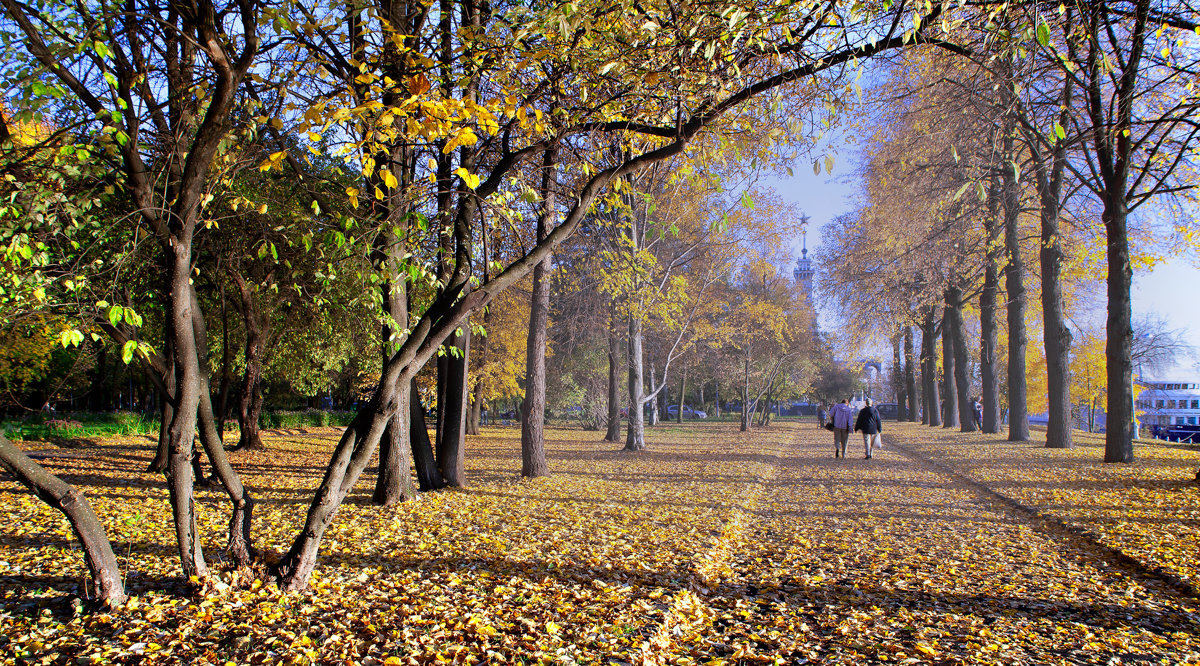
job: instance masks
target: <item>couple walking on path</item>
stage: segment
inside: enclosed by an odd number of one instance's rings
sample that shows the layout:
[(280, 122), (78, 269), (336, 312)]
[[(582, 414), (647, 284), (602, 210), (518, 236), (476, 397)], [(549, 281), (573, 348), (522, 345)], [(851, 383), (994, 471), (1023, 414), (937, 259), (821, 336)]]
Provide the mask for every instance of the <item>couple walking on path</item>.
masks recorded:
[(845, 458), (847, 442), (851, 429), (862, 432), (864, 440), (865, 458), (870, 460), (873, 456), (873, 448), (882, 448), (881, 432), (882, 428), (882, 420), (878, 411), (873, 405), (871, 399), (866, 398), (864, 407), (859, 411), (856, 418), (852, 409), (845, 398), (831, 409), (830, 416), (833, 428), (835, 451), (835, 458)]

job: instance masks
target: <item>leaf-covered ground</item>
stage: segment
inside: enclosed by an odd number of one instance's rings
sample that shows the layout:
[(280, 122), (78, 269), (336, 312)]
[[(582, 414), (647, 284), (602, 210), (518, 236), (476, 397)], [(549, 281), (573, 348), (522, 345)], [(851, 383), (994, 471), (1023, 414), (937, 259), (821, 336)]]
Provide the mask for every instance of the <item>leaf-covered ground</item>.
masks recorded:
[[(9, 480), (0, 481), (7, 520), (0, 523), (0, 662), (49, 663), (814, 663), (1061, 664), (1200, 663), (1200, 603), (1185, 593), (1197, 567), (1196, 523), (1200, 489), (1191, 482), (1200, 454), (1186, 447), (1142, 446), (1135, 465), (1102, 467), (1096, 440), (1068, 452), (914, 426), (888, 424), (887, 447), (874, 458), (833, 459), (829, 434), (809, 424), (782, 423), (746, 436), (727, 424), (670, 425), (651, 430), (649, 452), (624, 454), (591, 432), (552, 428), (548, 448), (553, 478), (519, 482), (519, 430), (496, 428), (468, 441), (469, 488), (423, 496), (418, 501), (383, 510), (369, 504), (372, 479), (365, 478), (329, 533), (311, 589), (290, 595), (220, 570), (204, 597), (181, 596), (162, 478), (143, 472), (151, 453), (147, 438), (114, 439), (97, 448), (37, 452), (43, 463), (84, 489), (107, 524), (135, 598), (122, 614), (77, 614), (67, 594), (83, 592), (84, 567), (63, 520)], [(281, 551), (295, 534), (336, 434), (333, 429), (267, 437), (269, 451), (234, 453), (232, 458), (258, 500), (254, 535), (258, 546)], [(226, 517), (219, 492), (206, 489), (200, 505), (210, 558), (218, 556)]]

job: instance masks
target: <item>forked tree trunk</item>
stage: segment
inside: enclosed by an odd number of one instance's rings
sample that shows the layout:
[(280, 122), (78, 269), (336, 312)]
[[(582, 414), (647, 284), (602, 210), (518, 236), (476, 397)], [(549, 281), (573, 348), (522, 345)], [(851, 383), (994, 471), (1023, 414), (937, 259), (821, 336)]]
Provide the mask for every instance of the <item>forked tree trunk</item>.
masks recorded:
[(955, 368), (956, 356), (954, 345), (956, 338), (956, 333), (953, 328), (955, 319), (952, 312), (956, 306), (951, 300), (950, 289), (944, 291), (944, 300), (942, 336), (943, 399), (944, 403), (942, 428), (959, 428), (959, 407)]
[(912, 326), (904, 325), (904, 339), (905, 389), (908, 396), (908, 410), (907, 420), (911, 422), (917, 422), (919, 412), (916, 376), (916, 359), (914, 353)]
[[(416, 495), (410, 472), (411, 463), (410, 456), (411, 437), (409, 432), (410, 422), (410, 415), (406, 409), (401, 408), (390, 418), (380, 443), (379, 458), (379, 469), (372, 498), (374, 505), (387, 506), (414, 499)], [(400, 393), (407, 394), (409, 389), (405, 386)]]
[(617, 325), (617, 314), (615, 304), (611, 307), (608, 335), (608, 361), (609, 365), (607, 398), (608, 404), (608, 420), (606, 434), (603, 441), (614, 442), (619, 441), (621, 428), (620, 405), (620, 343)]
[(976, 423), (972, 397), (970, 393), (969, 360), (965, 328), (962, 311), (962, 290), (956, 285), (947, 290), (948, 302), (953, 302), (953, 308), (949, 309), (946, 316), (950, 319), (954, 341), (953, 346), (955, 357), (955, 384), (959, 406), (960, 432), (974, 432), (978, 430)]
[[(522, 477), (533, 478), (550, 475), (545, 454), (544, 435), (546, 396), (546, 345), (550, 295), (548, 275), (552, 267), (552, 254), (548, 254), (534, 269), (527, 340), (526, 376), (521, 439)], [(536, 237), (539, 243), (543, 242), (550, 229), (557, 224), (556, 203), (557, 178), (556, 173), (557, 150), (546, 150), (543, 158), (541, 183), (543, 196), (542, 211), (537, 220)]]
[(126, 598), (117, 560), (102, 524), (83, 494), (46, 470), (0, 434), (0, 465), (42, 500), (65, 515), (81, 545), (96, 593), (96, 600), (102, 607), (115, 608), (123, 604)]

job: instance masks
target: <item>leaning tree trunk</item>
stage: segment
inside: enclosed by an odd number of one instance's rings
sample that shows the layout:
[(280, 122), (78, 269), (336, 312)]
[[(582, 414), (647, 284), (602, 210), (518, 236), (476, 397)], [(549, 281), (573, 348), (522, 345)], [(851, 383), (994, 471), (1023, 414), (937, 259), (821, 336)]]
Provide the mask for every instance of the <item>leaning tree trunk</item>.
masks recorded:
[(174, 405), (176, 390), (173, 343), (169, 328), (171, 323), (167, 319), (164, 323), (164, 348), (162, 358), (164, 368), (162, 384), (166, 391), (160, 390), (159, 402), (160, 421), (156, 453), (147, 471), (155, 473), (165, 473), (168, 467), (170, 442), (169, 429), (174, 416)]
[(628, 380), (629, 408), (626, 443), (623, 450), (641, 451), (646, 449), (644, 415), (643, 409), (645, 404), (644, 390), (642, 337), (642, 321), (638, 316), (631, 314), (629, 319), (628, 354)]
[(904, 374), (905, 390), (908, 396), (908, 410), (907, 420), (915, 423), (918, 419), (918, 394), (916, 386), (916, 371), (912, 327), (906, 324), (904, 328), (904, 361), (905, 369)]
[(967, 346), (967, 337), (962, 315), (962, 290), (957, 286), (953, 286), (947, 291), (948, 301), (953, 303), (953, 307), (946, 312), (951, 324), (950, 329), (954, 338), (953, 347), (955, 358), (954, 369), (958, 403), (960, 407), (960, 432), (976, 432), (978, 428), (975, 422), (973, 404), (970, 394), (969, 361)]
[(208, 572), (201, 545), (194, 506), (194, 480), (191, 462), (201, 390), (198, 356), (193, 331), (193, 305), (191, 279), (191, 248), (181, 243), (175, 246), (170, 267), (170, 280), (171, 288), (168, 298), (168, 314), (173, 341), (176, 405), (168, 431), (169, 445), (167, 474), (169, 497), (172, 509), (177, 543), (184, 579), (205, 578)]
[(682, 423), (683, 419), (683, 414), (685, 401), (686, 385), (688, 369), (687, 365), (685, 365), (681, 377), (681, 383), (680, 394), (678, 400), (678, 406), (677, 423)]
[[(377, 505), (388, 506), (414, 498), (415, 494), (410, 473), (410, 416), (407, 403), (411, 398), (409, 385), (394, 387), (398, 409), (390, 417), (380, 443), (378, 469), (372, 502)], [(384, 233), (387, 248), (380, 248), (390, 279), (381, 286), (383, 302), (388, 318), (398, 326), (406, 326), (409, 320), (408, 307), (408, 296), (401, 277), (398, 253), (399, 244), (392, 233)], [(404, 331), (394, 331), (390, 325), (384, 324), (381, 329), (382, 351), (385, 364), (392, 352), (392, 340), (402, 335)]]
[[(660, 421), (660, 406), (661, 390), (654, 393), (653, 397), (649, 402), (650, 409), (649, 420), (649, 425), (654, 426), (658, 425)], [(655, 390), (657, 383), (656, 369), (652, 361), (649, 365), (650, 375), (650, 384), (651, 390)]]
[(83, 494), (46, 470), (0, 434), (0, 464), (3, 468), (45, 502), (65, 515), (82, 547), (86, 564), (89, 570), (96, 593), (96, 600), (102, 607), (115, 608), (123, 604), (126, 598), (117, 560), (102, 524)]
[(956, 339), (956, 333), (953, 329), (954, 317), (952, 312), (956, 306), (951, 300), (950, 290), (946, 290), (944, 294), (945, 305), (943, 311), (942, 341), (944, 414), (942, 428), (954, 428), (959, 427), (959, 417), (960, 413), (955, 368), (957, 358), (954, 347)]
[(616, 308), (614, 303), (610, 316), (608, 335), (608, 361), (609, 365), (607, 398), (608, 420), (604, 441), (611, 442), (619, 442), (620, 434), (620, 342), (617, 327), (617, 317)]

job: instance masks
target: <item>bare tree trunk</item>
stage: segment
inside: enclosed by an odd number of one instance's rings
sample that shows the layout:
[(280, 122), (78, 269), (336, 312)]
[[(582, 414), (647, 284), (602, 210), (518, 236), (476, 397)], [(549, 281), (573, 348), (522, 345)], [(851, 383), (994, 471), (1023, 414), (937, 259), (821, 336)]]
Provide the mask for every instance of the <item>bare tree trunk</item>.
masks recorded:
[[(410, 472), (410, 449), (412, 437), (409, 432), (411, 414), (403, 407), (391, 416), (380, 443), (379, 458), (379, 470), (372, 498), (374, 505), (387, 506), (414, 499), (416, 495)], [(403, 394), (399, 401), (403, 403), (409, 392), (409, 387), (402, 387), (399, 393)]]
[(646, 449), (643, 409), (645, 403), (644, 394), (642, 335), (641, 321), (635, 314), (629, 317), (628, 356), (628, 389), (630, 401), (626, 441), (624, 450), (641, 451)]
[(620, 343), (617, 325), (618, 321), (615, 302), (611, 308), (608, 335), (608, 361), (609, 365), (607, 398), (608, 402), (608, 420), (606, 434), (603, 441), (614, 442), (620, 441), (620, 392), (619, 388), (620, 372)]
[[(549, 308), (549, 294), (548, 274), (552, 267), (552, 255), (548, 255), (534, 268), (527, 345), (526, 387), (523, 412), (521, 445), (522, 457), (522, 477), (531, 478), (549, 475), (544, 446), (544, 428), (546, 397), (546, 345)], [(536, 231), (538, 243), (544, 240), (550, 228), (556, 224), (557, 150), (546, 150), (543, 159), (542, 187), (543, 197), (542, 211), (538, 218)]]
[(944, 301), (942, 335), (943, 398), (944, 402), (942, 428), (959, 428), (959, 408), (955, 369), (956, 357), (954, 346), (956, 334), (953, 328), (954, 319), (952, 312), (955, 306), (951, 300), (950, 289), (944, 291)]
[(46, 470), (0, 434), (0, 465), (42, 500), (65, 515), (82, 547), (86, 564), (89, 570), (96, 593), (96, 600), (102, 607), (115, 608), (123, 604), (126, 598), (117, 560), (102, 524), (83, 494)]
[(910, 325), (904, 325), (904, 338), (905, 390), (908, 396), (908, 408), (907, 421), (914, 422), (918, 421), (918, 396), (916, 386), (916, 368), (912, 329)]

